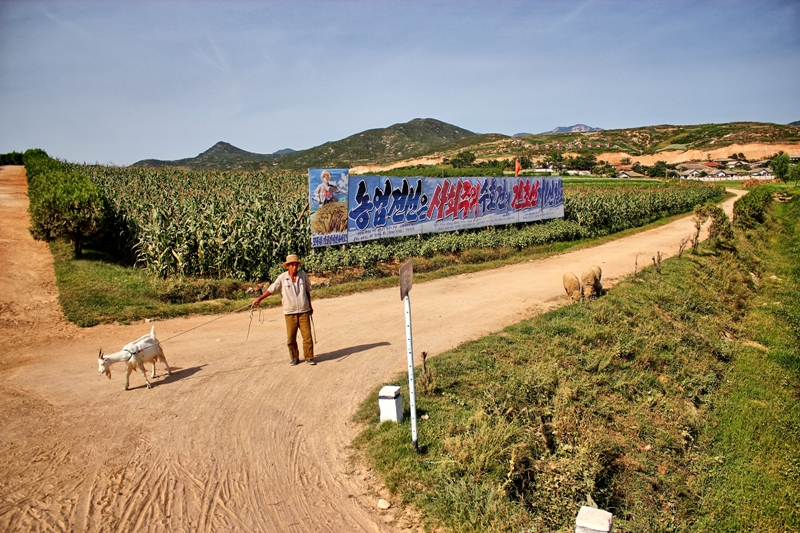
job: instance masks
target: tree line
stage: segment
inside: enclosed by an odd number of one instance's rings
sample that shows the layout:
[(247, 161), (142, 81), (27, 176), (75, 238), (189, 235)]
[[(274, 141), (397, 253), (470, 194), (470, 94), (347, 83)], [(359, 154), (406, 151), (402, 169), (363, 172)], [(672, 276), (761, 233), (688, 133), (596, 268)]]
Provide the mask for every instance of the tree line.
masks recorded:
[(15, 152), (0, 154), (0, 166), (11, 165), (23, 165), (23, 153)]

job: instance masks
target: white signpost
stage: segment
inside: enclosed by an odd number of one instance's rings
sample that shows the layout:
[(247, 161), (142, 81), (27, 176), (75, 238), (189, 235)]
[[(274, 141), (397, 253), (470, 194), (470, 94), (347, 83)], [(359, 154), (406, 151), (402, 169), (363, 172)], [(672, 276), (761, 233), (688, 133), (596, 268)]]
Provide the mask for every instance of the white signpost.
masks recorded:
[(414, 377), (414, 366), (412, 334), (410, 300), (409, 293), (412, 287), (413, 273), (413, 268), (412, 261), (408, 260), (400, 269), (401, 299), (404, 301), (405, 311), (406, 336), (409, 386), (410, 411), (412, 434), (412, 444), (415, 452), (418, 452), (416, 408)]

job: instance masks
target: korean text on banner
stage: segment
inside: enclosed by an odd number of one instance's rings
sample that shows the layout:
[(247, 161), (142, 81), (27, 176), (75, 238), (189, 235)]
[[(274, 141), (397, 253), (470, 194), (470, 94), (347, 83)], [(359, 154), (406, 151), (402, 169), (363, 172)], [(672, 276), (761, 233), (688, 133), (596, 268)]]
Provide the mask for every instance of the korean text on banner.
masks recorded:
[[(321, 178), (324, 169), (311, 169), (309, 176), (312, 207), (312, 231), (312, 246), (351, 243), (390, 237), (397, 237), (427, 233), (434, 233), (563, 217), (564, 213), (563, 187), (561, 177), (541, 177), (500, 178), (494, 177), (444, 178), (368, 176), (349, 177), (347, 185), (336, 185), (337, 195), (347, 190), (345, 220), (341, 220), (342, 205), (337, 205), (336, 232), (328, 231), (331, 224), (323, 196), (329, 180)], [(329, 170), (341, 175), (342, 170)], [(321, 190), (317, 194), (315, 186)], [(342, 229), (346, 222), (346, 232)]]

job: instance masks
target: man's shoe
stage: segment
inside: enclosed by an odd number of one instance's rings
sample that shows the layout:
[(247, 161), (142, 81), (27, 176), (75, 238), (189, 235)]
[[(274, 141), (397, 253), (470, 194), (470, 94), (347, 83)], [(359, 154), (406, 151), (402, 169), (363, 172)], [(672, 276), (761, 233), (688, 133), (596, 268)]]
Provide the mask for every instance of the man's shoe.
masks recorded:
[(290, 366), (294, 366), (298, 364), (299, 364), (299, 360), (293, 360), (290, 362)]
[(308, 364), (313, 366), (317, 364), (316, 363), (313, 358), (308, 360), (307, 359)]

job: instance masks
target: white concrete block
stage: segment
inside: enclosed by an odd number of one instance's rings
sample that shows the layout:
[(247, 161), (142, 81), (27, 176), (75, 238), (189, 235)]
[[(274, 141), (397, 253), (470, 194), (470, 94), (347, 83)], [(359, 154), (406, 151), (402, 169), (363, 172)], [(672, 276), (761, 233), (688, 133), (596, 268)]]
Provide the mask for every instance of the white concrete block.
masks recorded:
[(400, 423), (404, 420), (403, 411), (403, 404), (399, 386), (386, 385), (379, 392), (380, 422), (388, 420)]
[(603, 510), (582, 505), (576, 518), (576, 533), (612, 533), (613, 529), (613, 514)]

